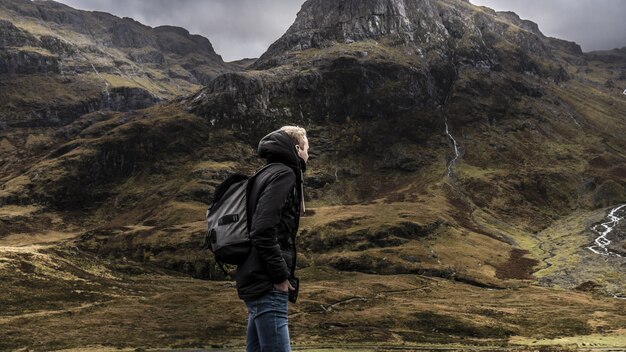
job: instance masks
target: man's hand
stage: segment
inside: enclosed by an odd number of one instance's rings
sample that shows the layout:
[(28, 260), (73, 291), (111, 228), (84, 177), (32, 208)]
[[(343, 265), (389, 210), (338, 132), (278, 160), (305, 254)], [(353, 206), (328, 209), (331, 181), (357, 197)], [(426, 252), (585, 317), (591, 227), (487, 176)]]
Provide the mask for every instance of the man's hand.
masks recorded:
[(279, 290), (285, 292), (289, 292), (289, 290), (295, 290), (295, 289), (288, 280), (286, 280), (278, 284), (274, 284), (274, 287)]

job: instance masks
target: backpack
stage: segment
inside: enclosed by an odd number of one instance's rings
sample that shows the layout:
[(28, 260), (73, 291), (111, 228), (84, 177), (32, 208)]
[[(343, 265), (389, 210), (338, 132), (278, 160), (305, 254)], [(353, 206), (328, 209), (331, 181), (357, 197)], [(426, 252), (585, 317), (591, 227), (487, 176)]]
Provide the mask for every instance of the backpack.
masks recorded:
[(271, 163), (266, 165), (249, 177), (238, 173), (231, 175), (219, 185), (215, 189), (213, 201), (206, 214), (208, 230), (202, 248), (211, 250), (223, 271), (222, 263), (239, 265), (245, 260), (251, 249), (250, 235), (251, 217), (248, 207), (248, 200), (251, 187), (256, 176), (269, 167), (277, 163)]

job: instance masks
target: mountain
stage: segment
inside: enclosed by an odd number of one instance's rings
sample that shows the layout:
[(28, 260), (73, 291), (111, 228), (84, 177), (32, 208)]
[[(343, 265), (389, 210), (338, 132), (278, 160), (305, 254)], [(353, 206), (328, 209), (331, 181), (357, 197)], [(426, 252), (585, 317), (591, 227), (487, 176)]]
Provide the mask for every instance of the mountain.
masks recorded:
[(214, 50), (209, 40), (179, 27), (163, 26), (152, 28), (141, 24), (129, 18), (120, 18), (106, 13), (75, 10), (65, 5), (51, 1), (6, 0), (0, 4), (1, 30), (0, 74), (4, 75), (1, 101), (4, 120), (11, 126), (54, 126), (65, 125), (84, 113), (101, 109), (128, 110), (150, 106), (159, 101), (170, 99), (182, 93), (194, 91), (220, 73), (240, 69), (224, 62)]
[(194, 91), (221, 73), (240, 70), (238, 66), (225, 63), (214, 50), (209, 40), (178, 27), (166, 26), (151, 28), (128, 18), (120, 18), (106, 13), (81, 11), (52, 1), (5, 0), (0, 3), (0, 76), (0, 141), (2, 177), (15, 177), (39, 157), (69, 140), (59, 135), (64, 127), (69, 126), (83, 115), (99, 111), (91, 117), (92, 122), (101, 118), (103, 111), (128, 111), (147, 107)]
[[(377, 0), (355, 1), (311, 1), (304, 4), (295, 22), (281, 38), (271, 45), (267, 52), (257, 61), (256, 67), (267, 67), (288, 58), (289, 53), (314, 48), (330, 47), (338, 43), (350, 44), (355, 42), (380, 39), (392, 47), (401, 47), (405, 54), (414, 56), (444, 59), (454, 49), (456, 55), (489, 62), (493, 61), (494, 49), (488, 39), (501, 39), (527, 52), (544, 55), (550, 50), (543, 35), (535, 23), (520, 19), (514, 12), (496, 12), (484, 7), (479, 11), (467, 1), (465, 4), (425, 1), (410, 2)], [(564, 47), (576, 54), (581, 54), (580, 47), (573, 43), (557, 40), (550, 44)], [(483, 52), (477, 49), (487, 49)]]
[[(464, 343), (473, 346), (527, 346), (593, 343), (607, 347), (621, 345), (626, 322), (623, 318), (626, 244), (620, 205), (626, 202), (626, 133), (623, 71), (626, 65), (622, 51), (583, 53), (577, 44), (544, 36), (537, 25), (510, 12), (498, 12), (460, 0), (307, 0), (292, 26), (258, 59), (231, 63), (192, 93), (182, 89), (178, 98), (139, 110), (88, 112), (44, 130), (20, 130), (16, 124), (5, 123), (0, 146), (19, 157), (0, 160), (0, 235), (6, 243), (31, 243), (29, 250), (0, 247), (6, 262), (0, 274), (11, 278), (3, 288), (11, 295), (22, 295), (28, 303), (12, 309), (7, 321), (26, 319), (9, 330), (17, 336), (35, 321), (54, 331), (70, 321), (45, 322), (24, 314), (43, 309), (35, 280), (39, 276), (55, 283), (45, 296), (60, 306), (79, 311), (72, 319), (105, 332), (101, 337), (79, 332), (83, 345), (65, 341), (61, 346), (78, 348), (87, 343), (133, 347), (196, 347), (242, 339), (244, 311), (232, 288), (212, 259), (199, 249), (205, 230), (204, 215), (215, 187), (231, 172), (251, 173), (264, 163), (255, 156), (260, 137), (286, 123), (305, 126), (311, 147), (305, 182), (306, 209), (298, 239), (300, 273), (304, 289), (290, 317), (296, 341), (337, 346), (366, 341), (372, 346)], [(146, 45), (171, 55), (157, 44), (160, 30), (133, 26), (114, 50), (132, 52), (126, 45)], [(148, 326), (138, 334), (114, 328), (139, 321)], [(109, 30), (93, 36), (103, 43), (117, 42)], [(614, 229), (609, 243), (593, 241), (610, 228)], [(16, 336), (5, 343), (10, 348), (27, 345)], [(35, 347), (45, 348), (55, 337), (38, 338)], [(137, 27), (156, 35), (132, 38)], [(21, 109), (25, 104), (11, 96), (4, 101)], [(65, 6), (42, 3), (64, 9), (62, 18), (74, 18)], [(99, 319), (110, 322), (110, 331), (93, 322)], [(65, 96), (51, 90), (50, 103)], [(206, 60), (217, 60), (204, 45)], [(30, 76), (21, 74), (14, 82), (26, 82)]]

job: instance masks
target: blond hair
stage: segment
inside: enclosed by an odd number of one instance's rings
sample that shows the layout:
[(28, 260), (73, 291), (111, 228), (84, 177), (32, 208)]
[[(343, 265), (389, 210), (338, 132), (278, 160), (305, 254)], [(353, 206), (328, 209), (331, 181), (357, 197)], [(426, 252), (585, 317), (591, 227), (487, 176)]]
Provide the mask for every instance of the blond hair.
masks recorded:
[(279, 130), (285, 131), (288, 135), (302, 147), (304, 147), (305, 141), (307, 138), (306, 134), (306, 130), (299, 126), (288, 125), (281, 127)]

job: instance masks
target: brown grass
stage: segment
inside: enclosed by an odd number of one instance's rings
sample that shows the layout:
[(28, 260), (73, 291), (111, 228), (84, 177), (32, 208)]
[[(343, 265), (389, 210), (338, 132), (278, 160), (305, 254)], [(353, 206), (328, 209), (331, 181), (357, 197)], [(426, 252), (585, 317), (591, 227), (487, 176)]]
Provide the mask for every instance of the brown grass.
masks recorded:
[(540, 262), (537, 260), (523, 257), (530, 252), (516, 248), (515, 248), (510, 251), (509, 260), (496, 267), (496, 277), (503, 279), (532, 279), (533, 268)]

